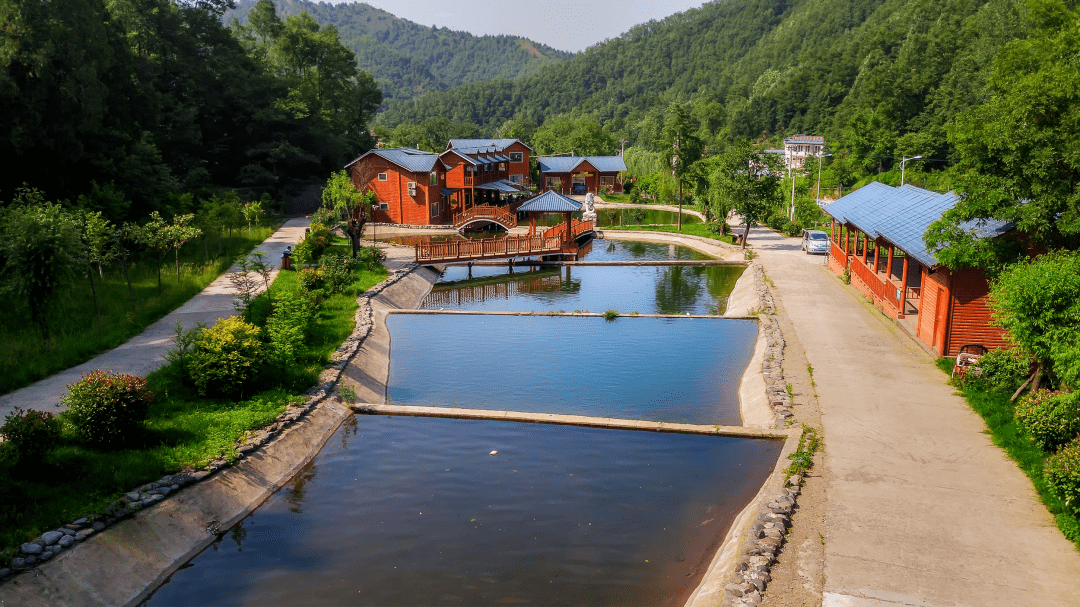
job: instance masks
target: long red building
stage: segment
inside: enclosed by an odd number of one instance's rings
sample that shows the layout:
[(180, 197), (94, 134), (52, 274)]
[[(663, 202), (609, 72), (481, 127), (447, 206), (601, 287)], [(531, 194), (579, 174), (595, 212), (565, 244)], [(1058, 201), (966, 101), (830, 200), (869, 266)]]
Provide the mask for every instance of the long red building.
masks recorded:
[[(928, 227), (958, 202), (954, 194), (939, 194), (910, 185), (895, 187), (873, 182), (823, 208), (832, 217), (830, 267), (837, 274), (849, 273), (852, 284), (888, 316), (896, 320), (939, 356), (954, 356), (966, 344), (979, 344), (991, 349), (1010, 346), (1002, 329), (992, 324), (987, 300), (989, 292), (988, 281), (981, 271), (973, 269), (952, 270), (938, 263), (934, 255), (926, 249), (923, 237)], [(962, 226), (981, 237), (997, 238), (1011, 230), (1011, 225), (998, 221), (988, 221)]]

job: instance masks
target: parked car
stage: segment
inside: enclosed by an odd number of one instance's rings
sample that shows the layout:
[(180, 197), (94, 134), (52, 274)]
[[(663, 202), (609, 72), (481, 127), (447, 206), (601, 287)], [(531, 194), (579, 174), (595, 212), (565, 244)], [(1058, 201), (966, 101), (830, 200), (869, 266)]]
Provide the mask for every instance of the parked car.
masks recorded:
[(824, 254), (828, 253), (830, 246), (830, 242), (828, 234), (822, 231), (816, 230), (803, 230), (802, 235), (802, 243), (801, 247), (804, 252), (808, 254), (815, 253), (820, 253)]

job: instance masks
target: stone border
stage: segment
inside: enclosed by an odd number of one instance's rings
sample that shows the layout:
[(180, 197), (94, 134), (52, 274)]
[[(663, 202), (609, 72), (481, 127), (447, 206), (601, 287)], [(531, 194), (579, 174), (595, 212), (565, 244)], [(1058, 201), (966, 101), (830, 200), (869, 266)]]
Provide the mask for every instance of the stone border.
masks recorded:
[(320, 384), (308, 391), (306, 403), (290, 405), (274, 422), (258, 430), (249, 432), (239, 439), (231, 454), (211, 461), (204, 469), (183, 471), (143, 485), (128, 492), (108, 506), (103, 514), (91, 513), (73, 520), (69, 523), (22, 544), (8, 566), (0, 568), (0, 586), (21, 572), (31, 570), (39, 564), (47, 562), (65, 550), (133, 515), (144, 508), (155, 505), (185, 487), (204, 480), (220, 470), (234, 466), (254, 451), (265, 445), (332, 396), (331, 391), (371, 331), (373, 324), (371, 299), (397, 283), (417, 268), (417, 264), (411, 263), (389, 272), (387, 278), (360, 295), (355, 316), (356, 326), (352, 332), (330, 357), (334, 364), (319, 375)]

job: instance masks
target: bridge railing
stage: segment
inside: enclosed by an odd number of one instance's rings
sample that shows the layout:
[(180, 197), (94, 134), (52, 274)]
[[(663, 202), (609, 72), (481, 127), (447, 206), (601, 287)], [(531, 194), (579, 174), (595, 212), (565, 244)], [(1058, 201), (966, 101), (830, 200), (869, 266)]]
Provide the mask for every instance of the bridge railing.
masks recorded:
[[(595, 231), (594, 221), (590, 220), (588, 221), (574, 220), (571, 229), (571, 239), (575, 239), (583, 234)], [(561, 239), (566, 230), (566, 223), (561, 223), (548, 229), (542, 234), (544, 237), (559, 238)]]
[(497, 222), (509, 229), (517, 226), (517, 221), (516, 214), (511, 211), (508, 207), (501, 207), (495, 206), (483, 205), (473, 207), (455, 215), (453, 221), (455, 227), (459, 228), (471, 222), (479, 219), (483, 219)]
[(500, 238), (469, 240), (460, 240), (420, 243), (415, 246), (417, 263), (427, 263), (475, 260), (550, 254), (562, 252), (562, 242), (560, 238), (554, 238), (546, 236), (511, 236)]

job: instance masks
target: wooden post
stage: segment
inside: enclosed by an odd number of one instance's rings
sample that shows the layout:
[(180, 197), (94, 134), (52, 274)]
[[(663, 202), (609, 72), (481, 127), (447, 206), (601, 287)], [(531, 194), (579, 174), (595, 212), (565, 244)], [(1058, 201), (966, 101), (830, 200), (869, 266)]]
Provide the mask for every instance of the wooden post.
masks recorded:
[(830, 238), (831, 242), (838, 242), (838, 238), (836, 232), (836, 221), (834, 217), (831, 221), (831, 225)]
[(535, 236), (536, 228), (536, 213), (529, 213), (530, 228), (529, 233), (530, 236)]
[(887, 269), (886, 273), (887, 275), (887, 279), (891, 280), (892, 278), (893, 261), (894, 251), (894, 245), (890, 244), (888, 254), (887, 264)]
[(565, 212), (566, 222), (566, 228), (564, 238), (564, 244), (569, 247), (571, 240), (571, 236), (572, 212)]
[(869, 240), (869, 236), (864, 233), (863, 236), (863, 245), (861, 253), (861, 259), (864, 266), (868, 265), (867, 264), (867, 259)]
[(879, 257), (880, 247), (875, 239), (874, 264), (874, 272), (876, 276), (879, 270)]
[(903, 260), (903, 273), (901, 283), (899, 303), (900, 308), (899, 311), (898, 318), (904, 318), (906, 310), (906, 291), (908, 272), (908, 257), (905, 253)]

